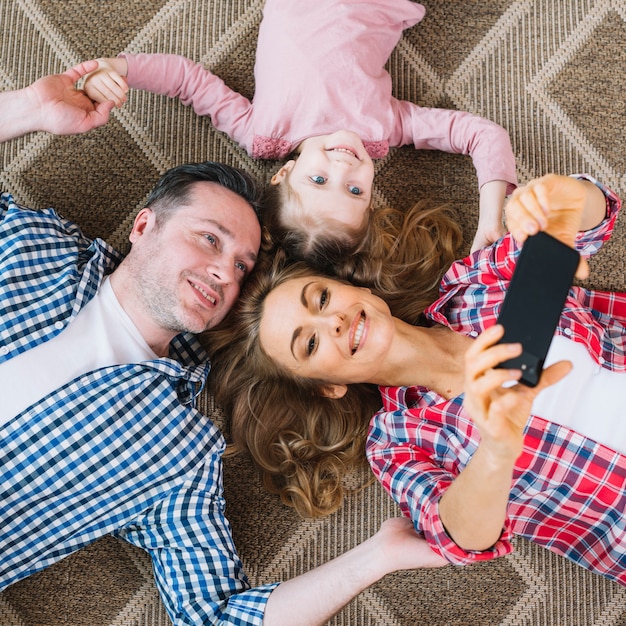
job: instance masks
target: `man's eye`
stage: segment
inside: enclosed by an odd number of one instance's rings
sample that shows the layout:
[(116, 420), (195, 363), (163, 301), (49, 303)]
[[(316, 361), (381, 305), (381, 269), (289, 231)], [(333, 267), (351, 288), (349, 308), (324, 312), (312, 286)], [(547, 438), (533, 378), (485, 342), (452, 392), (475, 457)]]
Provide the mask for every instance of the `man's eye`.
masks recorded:
[(348, 188), (349, 192), (352, 194), (356, 195), (360, 195), (363, 193), (361, 189), (359, 187), (350, 185)]
[(217, 245), (217, 241), (215, 237), (211, 234), (206, 234), (205, 237), (208, 242), (213, 245)]
[(240, 271), (243, 275), (247, 274), (248, 269), (245, 263), (241, 262), (237, 262), (236, 261), (235, 266), (239, 272)]
[(315, 349), (317, 341), (316, 340), (316, 336), (312, 336), (307, 342), (306, 347), (306, 355), (310, 357), (313, 353)]
[(325, 177), (317, 175), (313, 175), (315, 176), (310, 176), (310, 180), (315, 184), (318, 185), (324, 185), (327, 179)]

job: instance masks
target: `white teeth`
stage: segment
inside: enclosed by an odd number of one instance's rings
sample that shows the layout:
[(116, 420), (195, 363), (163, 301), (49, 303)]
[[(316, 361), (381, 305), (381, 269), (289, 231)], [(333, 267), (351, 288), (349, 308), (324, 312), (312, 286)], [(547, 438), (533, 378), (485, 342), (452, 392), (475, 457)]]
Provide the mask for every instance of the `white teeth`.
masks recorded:
[(332, 151), (338, 152), (342, 152), (350, 155), (354, 157), (354, 158), (358, 158), (357, 154), (353, 151), (345, 148), (333, 148)]
[(361, 315), (361, 318), (355, 330), (353, 343), (352, 354), (356, 352), (360, 344), (363, 334), (365, 321), (363, 315)]
[(197, 290), (208, 300), (213, 304), (215, 304), (216, 300), (216, 299), (201, 288), (197, 285), (193, 283), (192, 282), (192, 286)]

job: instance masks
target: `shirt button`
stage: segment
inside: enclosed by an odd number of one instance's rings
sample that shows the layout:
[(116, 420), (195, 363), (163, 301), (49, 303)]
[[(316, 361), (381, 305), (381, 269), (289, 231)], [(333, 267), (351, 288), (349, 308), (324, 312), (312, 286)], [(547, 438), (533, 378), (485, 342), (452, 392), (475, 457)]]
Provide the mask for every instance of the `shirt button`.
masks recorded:
[(1, 346), (0, 349), (0, 356), (6, 356), (8, 353), (9, 355), (9, 350), (8, 346)]
[(565, 335), (570, 336), (572, 335), (572, 331), (571, 328), (567, 327), (569, 328), (565, 328), (563, 332), (564, 332)]
[(605, 359), (604, 358), (600, 356), (598, 360), (600, 364), (604, 364), (605, 363)]
[(473, 330), (469, 332), (469, 336), (473, 337), (477, 337), (478, 336), (478, 332)]
[(58, 321), (54, 323), (54, 325), (55, 329), (60, 330), (61, 330), (64, 328), (64, 324), (62, 321)]

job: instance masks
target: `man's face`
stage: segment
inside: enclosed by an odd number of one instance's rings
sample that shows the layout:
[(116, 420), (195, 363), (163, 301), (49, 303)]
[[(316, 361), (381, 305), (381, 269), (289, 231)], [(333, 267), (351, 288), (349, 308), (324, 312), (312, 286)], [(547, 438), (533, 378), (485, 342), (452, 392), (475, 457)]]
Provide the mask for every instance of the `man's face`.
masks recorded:
[(239, 295), (242, 283), (254, 266), (259, 248), (261, 232), (258, 220), (251, 206), (240, 196), (216, 183), (198, 182), (191, 188), (189, 201), (172, 214), (164, 223), (157, 227), (152, 210), (146, 208), (139, 214), (131, 235), (134, 279), (136, 296), (142, 309), (148, 312), (152, 324), (173, 336), (183, 331), (199, 333), (218, 324), (232, 307)]

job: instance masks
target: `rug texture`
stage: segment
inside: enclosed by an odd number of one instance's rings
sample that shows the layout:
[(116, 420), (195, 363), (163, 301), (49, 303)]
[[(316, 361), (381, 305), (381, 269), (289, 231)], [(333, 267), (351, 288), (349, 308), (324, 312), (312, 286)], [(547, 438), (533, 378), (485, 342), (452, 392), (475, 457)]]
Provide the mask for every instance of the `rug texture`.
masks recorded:
[[(626, 191), (626, 102), (626, 0), (424, 0), (427, 11), (424, 21), (405, 34), (389, 62), (396, 96), (429, 106), (467, 110), (497, 121), (511, 133), (521, 183), (548, 172), (589, 172), (623, 195)], [(0, 188), (12, 191), (20, 203), (35, 207), (53, 206), (92, 236), (100, 236), (124, 250), (132, 220), (159, 174), (179, 163), (212, 159), (239, 166), (266, 183), (279, 164), (252, 161), (237, 145), (177, 101), (135, 91), (124, 108), (115, 111), (107, 126), (82, 136), (60, 137), (37, 133), (0, 146)], [(63, 70), (84, 59), (115, 55), (123, 50), (180, 53), (205, 64), (248, 98), (254, 94), (253, 64), (263, 0), (0, 0), (0, 89), (23, 87), (42, 75)], [(513, 555), (477, 566), (391, 574), (358, 597), (331, 623), (354, 626), (561, 626), (626, 624), (626, 590), (525, 541), (517, 541)], [(141, 551), (108, 537), (0, 593), (0, 626), (165, 626), (170, 624), (153, 584), (149, 559)], [(261, 489), (255, 470), (245, 457), (226, 461), (225, 482), (228, 514), (243, 561), (253, 584), (285, 579), (332, 558), (374, 533), (383, 519), (400, 514), (388, 496), (374, 483), (348, 498), (343, 509), (325, 520), (302, 520)], [(421, 197), (451, 204), (465, 230), (467, 248), (477, 220), (477, 184), (470, 158), (404, 148), (396, 149), (376, 165), (376, 203), (407, 207)], [(625, 289), (624, 220), (621, 216), (612, 240), (593, 261), (591, 284), (597, 288)], [(223, 425), (224, 417), (206, 395), (200, 408)], [(355, 477), (355, 484), (368, 481), (365, 475)]]

